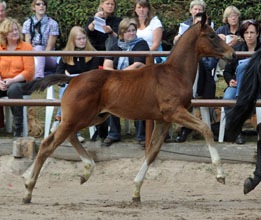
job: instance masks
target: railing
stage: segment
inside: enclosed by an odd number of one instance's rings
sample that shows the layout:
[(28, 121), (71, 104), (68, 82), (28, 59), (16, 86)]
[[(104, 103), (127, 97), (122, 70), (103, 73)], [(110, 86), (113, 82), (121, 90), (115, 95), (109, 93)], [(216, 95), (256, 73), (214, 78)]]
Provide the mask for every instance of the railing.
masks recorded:
[[(154, 59), (152, 58), (159, 56), (159, 57), (164, 56), (168, 56), (171, 52), (161, 51), (134, 51), (130, 52), (118, 51), (42, 51), (38, 52), (34, 51), (0, 51), (0, 56), (100, 56), (104, 57), (109, 56), (146, 56), (146, 64), (152, 64)], [(60, 106), (60, 100), (33, 99), (0, 99), (0, 106), (15, 106), (19, 105), (20, 106)], [(229, 100), (207, 99), (192, 99), (192, 106), (209, 107), (213, 107), (232, 106), (236, 104), (236, 100)], [(151, 136), (153, 128), (153, 121), (148, 120), (146, 123), (146, 146), (148, 146)], [(251, 56), (254, 52), (247, 52), (244, 51), (240, 52), (235, 52), (237, 56), (241, 56), (247, 57)], [(261, 107), (261, 100), (258, 100), (256, 106)]]

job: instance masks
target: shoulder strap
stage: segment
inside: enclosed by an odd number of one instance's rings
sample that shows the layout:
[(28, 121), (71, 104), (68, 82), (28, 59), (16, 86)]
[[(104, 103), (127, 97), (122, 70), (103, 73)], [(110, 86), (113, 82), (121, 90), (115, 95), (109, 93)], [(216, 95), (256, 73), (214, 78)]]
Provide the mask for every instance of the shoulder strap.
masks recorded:
[(32, 17), (28, 18), (30, 19), (30, 28), (31, 38), (31, 42), (33, 40), (35, 33), (35, 29), (33, 19)]

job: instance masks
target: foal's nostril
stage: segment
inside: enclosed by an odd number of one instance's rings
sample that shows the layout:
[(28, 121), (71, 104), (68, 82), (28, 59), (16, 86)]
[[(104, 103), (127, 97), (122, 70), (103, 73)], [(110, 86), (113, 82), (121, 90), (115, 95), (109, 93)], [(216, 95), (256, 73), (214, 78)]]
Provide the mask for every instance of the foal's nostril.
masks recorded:
[(236, 57), (235, 51), (232, 55), (233, 59), (237, 58)]

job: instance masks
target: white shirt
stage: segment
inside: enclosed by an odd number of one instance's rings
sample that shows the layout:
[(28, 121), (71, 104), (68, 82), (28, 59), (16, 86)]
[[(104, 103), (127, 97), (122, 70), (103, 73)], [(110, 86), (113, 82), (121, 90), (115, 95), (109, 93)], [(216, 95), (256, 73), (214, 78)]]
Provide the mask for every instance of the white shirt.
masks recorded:
[(149, 47), (153, 46), (152, 45), (153, 39), (153, 31), (158, 28), (163, 26), (162, 25), (161, 21), (158, 18), (157, 16), (154, 16), (151, 20), (149, 24), (145, 29), (141, 30), (138, 29), (137, 32), (137, 37), (142, 38), (148, 43)]

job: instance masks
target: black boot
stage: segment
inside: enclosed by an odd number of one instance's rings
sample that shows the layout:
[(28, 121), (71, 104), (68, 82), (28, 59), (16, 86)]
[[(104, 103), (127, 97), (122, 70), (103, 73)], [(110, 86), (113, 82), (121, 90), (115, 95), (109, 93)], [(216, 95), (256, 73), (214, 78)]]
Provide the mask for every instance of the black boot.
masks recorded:
[(250, 178), (250, 177), (246, 179), (244, 183), (244, 187), (243, 190), (244, 194), (246, 194), (253, 190), (259, 183), (260, 182), (260, 178), (256, 176), (253, 177), (255, 178)]
[(239, 144), (244, 144), (245, 143), (244, 138), (242, 134), (242, 132), (240, 132), (238, 136), (236, 138), (236, 143)]
[(176, 137), (176, 142), (179, 143), (185, 142), (187, 137), (191, 132), (192, 130), (188, 128), (184, 127), (182, 127), (181, 130), (180, 134)]
[(14, 137), (22, 137), (23, 135), (23, 107), (15, 107), (17, 106), (13, 107), (12, 111), (14, 118), (14, 125), (15, 129), (14, 133)]

